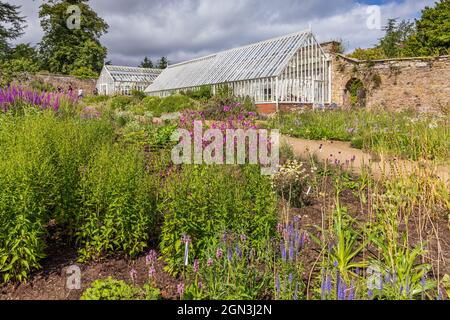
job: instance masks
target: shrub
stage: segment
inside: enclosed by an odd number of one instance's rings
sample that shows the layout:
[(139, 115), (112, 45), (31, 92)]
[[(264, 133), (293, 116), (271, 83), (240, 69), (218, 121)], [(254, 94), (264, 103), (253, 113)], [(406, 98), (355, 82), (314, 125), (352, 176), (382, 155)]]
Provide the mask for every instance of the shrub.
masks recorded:
[(271, 188), (270, 181), (267, 177), (261, 176), (259, 167), (250, 165), (241, 167), (229, 166), (183, 166), (181, 172), (175, 172), (169, 177), (163, 192), (165, 199), (160, 205), (160, 210), (164, 216), (162, 231), (161, 251), (168, 265), (168, 271), (175, 273), (179, 271), (183, 261), (184, 249), (182, 242), (183, 235), (188, 235), (192, 239), (190, 257), (204, 258), (204, 249), (216, 238), (217, 234), (227, 231), (246, 234), (250, 242), (255, 245), (272, 234), (276, 223), (276, 198)]
[(84, 170), (81, 180), (80, 192), (81, 206), (78, 218), (77, 232), (80, 260), (84, 261), (97, 258), (102, 254), (115, 253), (119, 252), (131, 256), (141, 253), (146, 246), (157, 220), (154, 209), (155, 203), (154, 191), (157, 189), (151, 176), (146, 174), (143, 151), (134, 146), (126, 148), (118, 146), (104, 146), (96, 155)]
[(110, 300), (114, 301), (125, 300), (159, 300), (161, 296), (159, 289), (155, 288), (149, 284), (145, 284), (142, 289), (128, 284), (124, 281), (116, 280), (109, 276), (107, 279), (97, 280), (93, 282), (90, 288), (86, 289), (80, 299), (83, 300)]
[(110, 277), (103, 280), (98, 280), (94, 281), (91, 287), (86, 290), (83, 294), (80, 299), (85, 300), (136, 300), (139, 294), (139, 290), (123, 281), (115, 280)]
[(196, 105), (195, 101), (190, 98), (186, 96), (180, 95), (173, 95), (160, 100), (162, 101), (154, 108), (149, 109), (156, 117), (160, 117), (163, 113), (173, 113), (188, 109), (195, 109)]
[(131, 93), (132, 97), (139, 101), (143, 100), (146, 96), (145, 92), (138, 90), (133, 89)]
[(161, 98), (153, 96), (148, 96), (144, 98), (143, 98), (142, 102), (146, 109), (150, 111), (151, 111), (157, 108), (161, 101)]
[(205, 85), (203, 86), (202, 86), (197, 90), (189, 90), (184, 93), (187, 96), (193, 99), (198, 100), (206, 101), (210, 99), (212, 97), (212, 93), (211, 86)]
[(241, 103), (240, 100), (234, 97), (225, 97), (217, 95), (208, 101), (204, 108), (203, 113), (206, 119), (221, 120), (227, 120), (231, 116), (235, 117), (240, 115), (247, 114), (251, 113), (256, 115), (256, 107), (250, 99), (244, 99)]
[(44, 256), (46, 229), (47, 222), (53, 219), (59, 224), (66, 227), (69, 235), (79, 209), (79, 200), (77, 193), (80, 177), (80, 170), (89, 159), (93, 151), (99, 145), (112, 142), (112, 129), (107, 123), (100, 121), (85, 121), (78, 119), (59, 119), (52, 113), (36, 113), (18, 117), (9, 114), (0, 116), (0, 147), (2, 151), (0, 155), (0, 273), (3, 281), (15, 279), (23, 281), (33, 269), (38, 268), (40, 259)]
[(76, 69), (71, 72), (70, 75), (74, 76), (80, 79), (94, 79), (98, 78), (99, 74), (91, 69), (87, 67), (83, 66)]
[(133, 97), (127, 96), (118, 95), (113, 97), (112, 96), (110, 103), (111, 108), (117, 110), (124, 110), (132, 104), (134, 100)]

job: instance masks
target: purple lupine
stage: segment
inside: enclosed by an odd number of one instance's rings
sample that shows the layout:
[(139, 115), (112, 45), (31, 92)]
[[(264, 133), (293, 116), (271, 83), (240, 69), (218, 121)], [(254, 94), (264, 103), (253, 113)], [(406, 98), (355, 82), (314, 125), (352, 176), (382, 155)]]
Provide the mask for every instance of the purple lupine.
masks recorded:
[(386, 282), (390, 284), (391, 282), (391, 272), (389, 268), (387, 274), (386, 278)]
[(242, 258), (242, 251), (239, 246), (240, 245), (236, 244), (236, 250), (235, 248), (236, 254), (240, 261)]
[(279, 296), (280, 293), (281, 285), (280, 281), (280, 277), (281, 276), (277, 275), (276, 284), (276, 291)]
[(341, 276), (339, 268), (336, 272), (336, 284), (337, 298), (338, 300), (342, 300), (342, 281)]
[(210, 267), (214, 264), (214, 260), (212, 258), (208, 258), (207, 262), (207, 266)]
[(425, 271), (424, 271), (423, 275), (421, 279), (421, 283), (422, 289), (424, 289), (426, 285), (426, 283), (427, 275)]
[(350, 285), (349, 292), (347, 298), (347, 300), (355, 300), (355, 289), (353, 279)]
[(325, 293), (326, 295), (325, 289), (326, 291), (325, 274), (324, 269), (322, 269), (321, 274), (321, 300), (325, 300)]
[(199, 260), (197, 259), (195, 259), (193, 265), (193, 269), (194, 273), (198, 273), (199, 269)]
[(325, 287), (325, 291), (327, 295), (330, 295), (332, 291), (331, 276), (332, 275), (328, 272), (327, 274)]
[(146, 264), (147, 266), (151, 265), (155, 263), (157, 259), (157, 254), (155, 250), (150, 250), (145, 259), (146, 260)]
[(179, 283), (177, 286), (177, 292), (181, 299), (182, 295), (183, 296), (185, 288), (184, 283)]
[(222, 259), (223, 255), (223, 250), (220, 248), (219, 247), (216, 251), (216, 257), (218, 260)]
[(371, 287), (370, 289), (369, 287), (368, 294), (369, 299), (372, 299), (373, 297), (373, 291)]
[(406, 285), (406, 293), (409, 298), (411, 294), (411, 292), (410, 284), (409, 280), (407, 280)]
[(280, 245), (280, 249), (281, 255), (283, 262), (286, 262), (286, 253), (285, 242), (283, 241), (281, 241)]
[(227, 250), (227, 255), (228, 261), (232, 261), (233, 255), (231, 248), (229, 247)]
[(294, 247), (294, 241), (289, 241), (289, 261), (294, 261), (294, 250), (295, 252)]
[(152, 265), (149, 269), (149, 270), (148, 274), (150, 279), (153, 279), (156, 273), (156, 270), (154, 266)]
[(292, 283), (293, 281), (293, 275), (294, 274), (290, 273), (288, 279), (289, 283)]

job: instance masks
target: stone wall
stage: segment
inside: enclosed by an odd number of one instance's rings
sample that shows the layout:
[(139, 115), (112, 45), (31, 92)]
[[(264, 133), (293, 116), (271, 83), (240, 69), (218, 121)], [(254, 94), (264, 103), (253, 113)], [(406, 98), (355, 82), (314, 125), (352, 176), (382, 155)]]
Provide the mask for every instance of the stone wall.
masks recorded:
[(69, 88), (70, 84), (74, 90), (82, 89), (86, 94), (91, 94), (96, 86), (96, 79), (80, 79), (72, 76), (49, 74), (37, 74), (33, 76), (32, 75), (31, 79), (43, 82), (51, 85), (56, 88), (59, 86), (65, 91)]
[(365, 107), (370, 108), (380, 108), (392, 110), (398, 110), (411, 109), (422, 112), (435, 112), (450, 111), (450, 56), (445, 56), (433, 58), (411, 58), (368, 61), (359, 61), (337, 54), (332, 56), (332, 102), (344, 107), (349, 107), (351, 103), (349, 98), (348, 83), (354, 79), (360, 79), (364, 85), (365, 97)]
[(31, 83), (37, 81), (45, 84), (50, 85), (55, 88), (61, 87), (65, 92), (71, 85), (75, 93), (78, 89), (82, 89), (85, 94), (91, 94), (96, 86), (96, 79), (80, 79), (72, 76), (42, 73), (37, 74), (28, 76), (21, 80), (19, 84), (26, 85), (31, 85)]

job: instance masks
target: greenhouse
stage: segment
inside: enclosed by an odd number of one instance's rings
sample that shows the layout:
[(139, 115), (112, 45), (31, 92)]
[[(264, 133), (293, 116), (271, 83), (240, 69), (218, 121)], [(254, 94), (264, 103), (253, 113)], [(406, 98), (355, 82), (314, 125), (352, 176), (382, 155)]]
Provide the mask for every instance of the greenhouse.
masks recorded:
[(96, 86), (99, 94), (108, 95), (116, 94), (131, 95), (132, 90), (143, 91), (159, 76), (162, 71), (161, 69), (140, 68), (134, 67), (115, 66), (109, 65), (104, 65)]
[(329, 57), (323, 50), (310, 30), (301, 32), (264, 41), (172, 65), (165, 69), (157, 79), (145, 90), (147, 94), (161, 97), (189, 90), (195, 90), (205, 85), (210, 85), (214, 93), (220, 85), (228, 85), (233, 91), (236, 96), (250, 97), (259, 105), (269, 104), (278, 107), (279, 104), (323, 104), (330, 103), (331, 97), (331, 62)]

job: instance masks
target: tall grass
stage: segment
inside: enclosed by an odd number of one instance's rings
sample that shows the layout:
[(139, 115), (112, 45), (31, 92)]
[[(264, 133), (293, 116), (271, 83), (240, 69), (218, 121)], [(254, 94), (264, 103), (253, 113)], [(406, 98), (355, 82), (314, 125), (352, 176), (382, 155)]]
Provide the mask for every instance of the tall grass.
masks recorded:
[(340, 110), (330, 111), (306, 111), (298, 113), (283, 113), (269, 122), (269, 126), (280, 128), (282, 133), (296, 137), (314, 140), (325, 140), (350, 141), (353, 147), (364, 149), (381, 154), (415, 160), (423, 159), (445, 161), (450, 158), (450, 129), (448, 116), (442, 116), (416, 115), (410, 112), (392, 113), (394, 112), (380, 111), (352, 110), (348, 111)]

